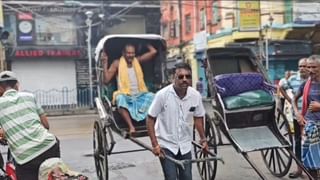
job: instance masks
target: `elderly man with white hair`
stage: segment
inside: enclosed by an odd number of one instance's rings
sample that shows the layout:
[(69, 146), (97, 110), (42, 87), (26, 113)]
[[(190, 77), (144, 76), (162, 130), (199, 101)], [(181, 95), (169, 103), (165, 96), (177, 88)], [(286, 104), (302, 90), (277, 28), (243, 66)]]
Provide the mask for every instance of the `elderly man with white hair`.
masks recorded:
[(294, 103), (294, 109), (297, 116), (298, 123), (302, 126), (304, 126), (304, 130), (305, 134), (304, 141), (302, 147), (302, 161), (304, 165), (309, 171), (312, 176), (316, 179), (318, 179), (317, 172), (320, 168), (320, 115), (320, 55), (311, 55), (307, 60), (307, 68), (309, 72), (309, 78), (304, 85), (300, 86), (300, 91), (303, 92), (302, 109), (301, 113), (298, 111), (297, 102)]

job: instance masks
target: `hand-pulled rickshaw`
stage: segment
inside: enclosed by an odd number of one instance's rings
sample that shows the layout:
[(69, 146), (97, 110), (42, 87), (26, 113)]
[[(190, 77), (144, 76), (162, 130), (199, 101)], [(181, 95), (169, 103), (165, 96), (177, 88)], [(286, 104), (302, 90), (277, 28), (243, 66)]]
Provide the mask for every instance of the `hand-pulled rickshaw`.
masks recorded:
[[(117, 89), (117, 83), (115, 79), (106, 86), (103, 82), (104, 77), (103, 72), (103, 66), (100, 57), (102, 52), (105, 51), (108, 56), (109, 67), (113, 60), (118, 59), (122, 54), (122, 50), (126, 44), (130, 43), (136, 47), (136, 55), (138, 56), (146, 52), (145, 45), (150, 44), (157, 49), (157, 55), (153, 60), (141, 64), (146, 85), (151, 92), (156, 92), (167, 83), (168, 77), (166, 66), (166, 42), (161, 36), (157, 35), (110, 35), (106, 36), (100, 40), (95, 51), (95, 58), (98, 96), (95, 100), (96, 106), (100, 117), (94, 123), (93, 144), (95, 165), (98, 178), (102, 180), (108, 179), (108, 156), (114, 154), (126, 153), (147, 150), (152, 151), (152, 147), (138, 138), (148, 136), (146, 128), (146, 121), (141, 121), (137, 122), (133, 121), (136, 131), (132, 137), (129, 133), (127, 125), (120, 115), (115, 105), (111, 101), (113, 92)], [(222, 160), (216, 156), (215, 152), (213, 149), (205, 155), (198, 156), (194, 159), (187, 161), (180, 161), (167, 157), (168, 158), (183, 168), (185, 163), (200, 163), (210, 165), (210, 162), (218, 160)], [(116, 143), (114, 137), (113, 132), (141, 146), (141, 149), (121, 151), (114, 152), (115, 145)], [(200, 174), (203, 179), (212, 179), (212, 176), (207, 177), (207, 171), (201, 170)], [(196, 152), (201, 146), (195, 141), (193, 142)], [(195, 140), (199, 137), (194, 133)]]
[[(311, 180), (310, 175), (292, 152), (292, 136), (287, 119), (281, 110), (277, 109), (271, 86), (264, 68), (250, 49), (235, 47), (228, 48), (212, 48), (207, 50), (207, 58), (204, 63), (206, 70), (206, 78), (208, 82), (209, 95), (203, 100), (206, 111), (205, 124), (205, 131), (210, 151), (204, 154), (199, 143), (199, 137), (194, 129), (193, 137), (194, 153), (195, 158), (190, 161), (179, 161), (170, 159), (183, 168), (184, 163), (196, 163), (202, 180), (215, 180), (217, 169), (217, 160), (223, 160), (217, 156), (217, 146), (226, 144), (222, 141), (221, 131), (226, 137), (230, 143), (248, 162), (257, 173), (261, 179), (267, 179), (250, 158), (248, 154), (259, 150), (266, 166), (274, 176), (281, 177), (288, 174), (293, 158)], [(108, 155), (115, 154), (133, 152), (144, 150), (152, 150), (151, 146), (143, 142), (138, 138), (147, 136), (145, 121), (138, 122), (133, 121), (137, 131), (134, 137), (128, 134), (128, 129), (117, 110), (116, 106), (111, 103), (112, 93), (117, 89), (116, 79), (107, 85), (103, 84), (103, 70), (100, 58), (101, 51), (105, 51), (108, 55), (110, 65), (114, 59), (120, 58), (123, 46), (128, 43), (136, 45), (136, 55), (144, 53), (145, 49), (139, 45), (150, 43), (157, 49), (158, 53), (154, 60), (141, 65), (149, 91), (155, 92), (165, 85), (168, 79), (166, 64), (166, 42), (160, 35), (109, 35), (100, 40), (95, 51), (95, 55), (98, 96), (95, 100), (99, 115), (99, 119), (94, 122), (93, 144), (95, 165), (98, 178), (104, 180), (108, 179)], [(139, 145), (143, 149), (114, 152), (115, 142), (113, 132)]]
[[(207, 50), (207, 59), (205, 60), (206, 72), (206, 77), (208, 81), (209, 91), (209, 97), (204, 102), (206, 110), (206, 131), (210, 146), (217, 154), (217, 146), (224, 145), (221, 136), (222, 131), (232, 146), (243, 156), (262, 179), (267, 179), (254, 163), (249, 157), (249, 152), (260, 151), (264, 162), (269, 171), (276, 177), (282, 177), (287, 174), (291, 166), (293, 158), (311, 180), (311, 176), (296, 157), (292, 151), (292, 144), (293, 138), (287, 118), (281, 110), (277, 108), (273, 92), (274, 88), (269, 82), (267, 74), (260, 61), (257, 60), (256, 56), (250, 49), (241, 47), (231, 47), (229, 48), (212, 48)], [(211, 170), (213, 178), (215, 175), (217, 166), (216, 162), (212, 162)], [(202, 157), (201, 153), (195, 156)], [(205, 166), (200, 163), (200, 167)]]

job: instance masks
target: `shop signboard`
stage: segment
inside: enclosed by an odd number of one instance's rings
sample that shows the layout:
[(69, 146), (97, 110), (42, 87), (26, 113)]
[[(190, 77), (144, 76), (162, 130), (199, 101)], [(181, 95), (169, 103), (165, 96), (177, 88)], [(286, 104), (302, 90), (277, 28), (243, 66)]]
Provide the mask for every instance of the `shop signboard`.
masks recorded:
[(206, 31), (201, 31), (197, 33), (194, 36), (194, 43), (196, 51), (203, 50), (205, 50), (207, 47), (207, 35)]
[(296, 2), (294, 3), (293, 4), (293, 23), (300, 24), (319, 24), (320, 22), (320, 2)]
[(260, 2), (256, 0), (249, 0), (245, 1), (238, 1), (238, 5), (239, 13), (238, 17), (240, 18), (238, 20), (239, 24), (239, 30), (242, 31), (259, 31), (260, 29)]
[(85, 50), (81, 48), (69, 48), (65, 47), (53, 48), (47, 48), (35, 47), (37, 48), (29, 47), (17, 47), (12, 54), (12, 58), (17, 59), (24, 59), (33, 58), (31, 59), (40, 58), (51, 58), (74, 59), (85, 58), (86, 56)]

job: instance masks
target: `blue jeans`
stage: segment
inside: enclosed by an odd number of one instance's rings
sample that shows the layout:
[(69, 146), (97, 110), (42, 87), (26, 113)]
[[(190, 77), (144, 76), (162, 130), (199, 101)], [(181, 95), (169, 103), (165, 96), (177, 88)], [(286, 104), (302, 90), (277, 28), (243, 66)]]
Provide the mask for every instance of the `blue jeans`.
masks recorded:
[[(185, 170), (184, 170), (173, 162), (167, 159), (160, 158), (160, 160), (162, 168), (165, 178), (165, 180), (192, 180), (192, 163), (185, 164)], [(192, 158), (191, 151), (184, 155), (182, 155), (180, 151), (179, 151), (177, 155), (175, 155), (170, 151), (167, 149), (163, 148), (164, 153), (165, 151), (166, 156), (169, 156), (178, 160), (190, 159)]]

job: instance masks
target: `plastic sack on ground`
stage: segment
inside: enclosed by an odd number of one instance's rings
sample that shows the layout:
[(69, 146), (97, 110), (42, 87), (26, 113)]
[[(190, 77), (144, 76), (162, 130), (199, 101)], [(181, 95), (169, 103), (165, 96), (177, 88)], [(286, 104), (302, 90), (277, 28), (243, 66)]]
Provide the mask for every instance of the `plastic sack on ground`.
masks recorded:
[(64, 180), (87, 180), (89, 179), (85, 176), (84, 176), (77, 172), (70, 170), (68, 166), (60, 159), (62, 158), (51, 158), (49, 159), (48, 159), (41, 164), (39, 170), (39, 180), (57, 180), (55, 179)]

